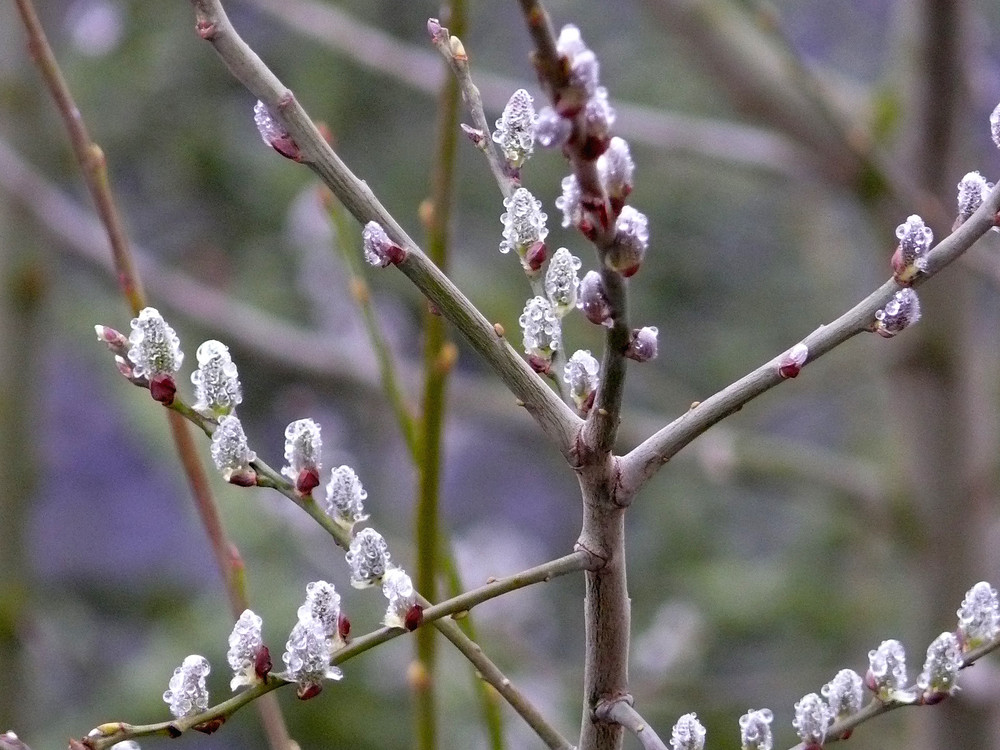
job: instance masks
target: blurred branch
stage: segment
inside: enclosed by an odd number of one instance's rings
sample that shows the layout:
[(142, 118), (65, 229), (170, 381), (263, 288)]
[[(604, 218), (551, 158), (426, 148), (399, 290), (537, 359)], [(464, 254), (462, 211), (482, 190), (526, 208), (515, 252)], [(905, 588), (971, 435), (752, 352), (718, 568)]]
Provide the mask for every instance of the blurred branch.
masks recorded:
[[(90, 137), (80, 112), (73, 99), (31, 0), (15, 0), (28, 37), (29, 50), (60, 113), (88, 190), (95, 204), (108, 239), (120, 288), (134, 315), (146, 306), (144, 291), (136, 270), (132, 253), (111, 188), (103, 151)], [(168, 412), (167, 417), (176, 449), (179, 455), (195, 506), (207, 535), (227, 594), (234, 620), (247, 606), (244, 579), (235, 546), (226, 538), (215, 501), (187, 426), (176, 412)], [(278, 704), (272, 698), (258, 704), (259, 716), (269, 744), (275, 750), (285, 750), (293, 745)]]
[[(718, 393), (699, 403), (694, 404), (689, 411), (656, 433), (622, 459), (618, 492), (624, 497), (630, 497), (675, 454), (696, 437), (764, 392), (783, 382), (776, 357)], [(831, 323), (820, 327), (801, 341), (808, 347), (808, 364), (859, 333), (870, 330), (876, 311), (883, 307), (902, 286), (891, 278), (865, 299)], [(1000, 190), (992, 192), (975, 214), (927, 254), (927, 271), (912, 284), (921, 284), (961, 256), (976, 241), (996, 225), (996, 215), (1000, 207)]]
[(898, 212), (919, 213), (938, 227), (949, 222), (948, 211), (934, 195), (915, 185), (909, 175), (883, 153), (865, 125), (849, 120), (842, 105), (830, 95), (823, 79), (806, 66), (780, 30), (771, 12), (759, 12), (751, 14), (731, 3), (710, 0), (645, 0), (645, 5), (668, 33), (679, 34), (741, 111), (791, 137), (798, 144), (812, 152), (820, 162), (817, 173), (830, 182), (848, 187), (869, 206), (886, 191), (893, 204), (888, 210), (893, 214)]
[[(679, 114), (615, 100), (617, 133), (622, 137), (667, 151), (677, 151), (753, 169), (761, 169), (799, 178), (807, 177), (812, 156), (788, 138), (767, 130), (725, 121)], [(359, 65), (379, 72), (432, 97), (440, 90), (442, 74), (432, 52), (405, 42), (360, 21), (337, 7), (308, 0), (245, 0), (293, 30), (347, 57)], [(524, 87), (525, 82), (482, 71), (477, 74), (477, 85), (487, 109), (501, 111), (514, 90)]]

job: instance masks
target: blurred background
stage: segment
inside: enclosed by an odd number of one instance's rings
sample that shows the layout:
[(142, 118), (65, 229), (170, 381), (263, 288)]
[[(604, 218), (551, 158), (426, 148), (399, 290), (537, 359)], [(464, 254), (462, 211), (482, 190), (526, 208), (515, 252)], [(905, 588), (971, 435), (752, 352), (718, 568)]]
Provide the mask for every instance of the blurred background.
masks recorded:
[[(651, 252), (630, 285), (632, 323), (660, 328), (660, 358), (630, 369), (619, 453), (849, 308), (888, 277), (895, 227), (917, 212), (944, 238), (954, 218), (955, 185), (968, 170), (1000, 178), (1000, 156), (989, 138), (988, 115), (1000, 99), (1000, 6), (987, 0), (783, 0), (767, 6), (745, 0), (552, 1), (546, 4), (556, 26), (575, 22), (594, 51), (638, 168), (631, 202), (650, 217)], [(1000, 583), (997, 468), (1000, 455), (1000, 239), (993, 233), (920, 292), (925, 319), (895, 340), (858, 336), (694, 442), (652, 481), (628, 512), (628, 544), (634, 631), (630, 672), (636, 705), (664, 738), (679, 715), (694, 710), (708, 727), (710, 748), (739, 747), (738, 717), (750, 708), (771, 707), (778, 747), (795, 744), (792, 703), (848, 666), (864, 674), (868, 651), (889, 637), (905, 643), (914, 679), (931, 638), (952, 628), (963, 593), (980, 579)], [(127, 331), (130, 316), (108, 268), (108, 252), (59, 120), (26, 51), (24, 33), (10, 4), (0, 10), (0, 442), (0, 729), (13, 729), (35, 749), (61, 747), (103, 721), (153, 722), (168, 717), (161, 696), (172, 670), (191, 652), (210, 658), (213, 698), (229, 695), (225, 655), (232, 617), (159, 407), (120, 377), (92, 329), (99, 322)], [(152, 302), (177, 329), (187, 356), (180, 389), (188, 395), (197, 344), (214, 337), (230, 345), (246, 392), (240, 413), (258, 455), (280, 466), (285, 424), (306, 415), (322, 423), (326, 466), (353, 465), (369, 492), (368, 509), (400, 565), (411, 567), (415, 474), (382, 392), (338, 248), (360, 253), (360, 229), (338, 236), (322, 206), (316, 178), (260, 143), (249, 96), (196, 34), (189, 4), (75, 0), (41, 4), (39, 11), (92, 136), (102, 147)], [(447, 11), (421, 0), (247, 0), (227, 4), (232, 21), (317, 120), (327, 123), (340, 154), (415, 238), (423, 237), (417, 209), (428, 194), (444, 65), (426, 40), (425, 21)], [(445, 523), (467, 588), (571, 551), (581, 519), (575, 477), (482, 363), (459, 341), (460, 354), (447, 417), (443, 496)], [(382, 596), (350, 589), (342, 555), (308, 517), (277, 493), (228, 487), (213, 475), (225, 526), (245, 559), (250, 598), (277, 663), (307, 582), (321, 577), (339, 586), (356, 634), (378, 627)], [(582, 666), (582, 578), (571, 575), (479, 607), (473, 613), (483, 647), (569, 738), (579, 731)], [(343, 665), (346, 677), (306, 704), (279, 690), (292, 734), (303, 747), (402, 748), (411, 746), (407, 674), (413, 639), (400, 638)], [(501, 197), (478, 151), (461, 143), (449, 274), (471, 299), (514, 338), (528, 288), (516, 259), (499, 254)], [(1000, 670), (992, 656), (962, 675), (963, 692), (936, 708), (895, 712), (857, 730), (855, 748), (1000, 746)], [(471, 2), (464, 42), (492, 122), (517, 86), (540, 95), (517, 3)], [(399, 273), (369, 273), (375, 304), (410, 394), (419, 396), (422, 300)], [(470, 668), (444, 643), (439, 677), (443, 748), (486, 748)], [(594, 254), (580, 236), (562, 229), (554, 202), (567, 167), (559, 153), (541, 152), (523, 169), (523, 184), (546, 203), (550, 249), (566, 245), (591, 268)], [(171, 747), (265, 747), (255, 711), (245, 709), (214, 736), (184, 736)], [(576, 315), (565, 323), (566, 346), (601, 351), (601, 332)], [(542, 746), (505, 707), (508, 747)]]

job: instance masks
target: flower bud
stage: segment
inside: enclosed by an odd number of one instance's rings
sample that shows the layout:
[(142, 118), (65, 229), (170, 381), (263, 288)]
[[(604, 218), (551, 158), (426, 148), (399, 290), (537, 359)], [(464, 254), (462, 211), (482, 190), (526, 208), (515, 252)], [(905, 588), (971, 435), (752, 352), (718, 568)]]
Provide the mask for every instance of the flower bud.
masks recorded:
[(504, 239), (499, 246), (500, 252), (505, 254), (513, 250), (518, 254), (526, 270), (536, 270), (530, 268), (525, 258), (528, 250), (538, 243), (543, 243), (548, 233), (546, 225), (547, 216), (542, 210), (542, 203), (533, 196), (530, 191), (523, 187), (518, 189), (508, 198), (504, 199), (503, 204), (507, 211), (502, 214), (500, 219), (504, 227), (502, 234)]
[(658, 353), (658, 344), (657, 339), (658, 331), (657, 327), (651, 326), (646, 326), (641, 329), (633, 330), (631, 340), (628, 347), (625, 352), (625, 356), (638, 362), (645, 362), (655, 358)]
[(552, 306), (556, 317), (561, 318), (577, 306), (577, 290), (579, 283), (577, 272), (582, 265), (580, 259), (572, 255), (568, 249), (560, 248), (553, 256), (545, 276), (544, 286), (546, 295)]
[(809, 693), (796, 703), (794, 708), (795, 717), (792, 723), (803, 743), (807, 746), (820, 745), (824, 743), (827, 731), (835, 718), (831, 709), (816, 693)]
[(550, 107), (543, 107), (538, 113), (535, 128), (535, 140), (542, 148), (559, 148), (566, 144), (572, 133), (572, 122), (558, 113)]
[(599, 272), (595, 271), (589, 271), (580, 282), (578, 289), (578, 306), (590, 322), (610, 328), (613, 324), (612, 313), (609, 303), (605, 295), (603, 282)]
[(391, 240), (381, 225), (374, 221), (369, 221), (365, 226), (362, 233), (365, 260), (371, 265), (385, 267), (391, 264), (398, 264), (404, 261), (406, 257), (406, 251)]
[(581, 227), (584, 219), (582, 201), (582, 195), (579, 183), (574, 173), (565, 177), (561, 180), (562, 193), (560, 197), (556, 199), (555, 204), (563, 213), (562, 227)]
[(617, 213), (621, 212), (627, 198), (632, 190), (635, 165), (630, 153), (629, 146), (625, 140), (617, 136), (611, 138), (607, 151), (598, 158), (598, 169), (602, 177), (606, 191), (611, 202), (613, 210)]
[(416, 599), (416, 594), (409, 576), (400, 568), (389, 568), (382, 579), (382, 590), (389, 603), (383, 622), (387, 627), (404, 628), (411, 631), (418, 626), (422, 617), (422, 610)]
[(771, 727), (773, 716), (771, 709), (761, 709), (759, 710), (750, 710), (739, 719), (739, 723), (741, 731), (741, 744), (742, 750), (773, 750), (773, 737)]
[(561, 115), (569, 117), (577, 113), (594, 93), (599, 83), (599, 63), (594, 53), (584, 43), (578, 27), (568, 24), (562, 28), (557, 41), (557, 51), (559, 55), (566, 58), (570, 85), (569, 89), (561, 92), (557, 107)]
[(670, 743), (672, 750), (704, 750), (706, 737), (706, 731), (695, 713), (688, 713), (680, 717), (673, 727)]
[(254, 108), (254, 120), (260, 135), (263, 141), (284, 157), (296, 161), (301, 161), (301, 153), (299, 147), (289, 133), (272, 115), (267, 107), (262, 101), (258, 100)]
[(326, 487), (325, 510), (327, 514), (340, 525), (350, 531), (356, 523), (366, 520), (369, 516), (365, 514), (363, 503), (367, 497), (367, 493), (354, 470), (348, 466), (342, 465), (332, 471), (330, 480)]
[(262, 638), (262, 619), (251, 610), (246, 608), (237, 621), (229, 638), (229, 649), (227, 653), (227, 660), (234, 673), (230, 686), (234, 691), (241, 686), (252, 686), (265, 677), (257, 674), (257, 664), (260, 650), (265, 648)]
[(953, 632), (943, 632), (931, 643), (927, 650), (925, 663), (916, 683), (923, 692), (922, 696), (925, 703), (936, 703), (957, 690), (957, 677), (964, 664), (959, 640)]
[(798, 375), (808, 358), (808, 347), (800, 341), (784, 354), (778, 361), (778, 373), (783, 379), (794, 378)]
[(600, 365), (597, 359), (588, 350), (577, 350), (567, 362), (564, 368), (564, 380), (570, 387), (570, 393), (578, 410), (584, 414), (588, 412), (592, 403), (599, 381), (599, 373)]
[(177, 718), (182, 718), (198, 713), (207, 709), (209, 697), (205, 679), (211, 670), (209, 663), (205, 658), (199, 655), (191, 655), (186, 657), (182, 665), (175, 669), (169, 683), (168, 689), (163, 693), (163, 699), (169, 706), (171, 714)]
[(247, 439), (239, 418), (234, 415), (229, 415), (221, 418), (212, 436), (211, 453), (214, 462), (226, 481), (243, 486), (253, 486), (256, 475), (250, 463), (256, 459), (256, 453), (249, 448)]
[(306, 587), (306, 598), (304, 604), (300, 606), (297, 612), (297, 616), (300, 621), (312, 618), (321, 626), (325, 637), (332, 640), (335, 647), (343, 645), (339, 630), (339, 626), (341, 614), (341, 597), (336, 591), (334, 585), (322, 580), (309, 582)]
[(958, 634), (965, 652), (991, 642), (1000, 634), (1000, 604), (997, 592), (988, 582), (981, 581), (971, 588), (966, 594), (958, 611)]
[(95, 330), (99, 341), (107, 345), (110, 351), (118, 356), (127, 357), (129, 346), (129, 340), (120, 332), (115, 329), (101, 325), (95, 325)]
[(323, 625), (312, 617), (300, 618), (290, 633), (282, 659), (286, 666), (285, 678), (298, 684), (297, 694), (300, 699), (308, 699), (318, 694), (322, 688), (321, 684), (323, 679), (340, 680), (344, 674), (339, 669), (330, 665), (333, 649), (331, 641), (327, 638)]
[[(882, 642), (878, 648), (869, 652), (870, 667), (865, 679), (866, 684), (876, 695), (883, 702), (890, 700), (907, 700), (904, 694), (907, 680), (905, 650), (899, 641), (892, 639)], [(911, 698), (906, 702), (912, 702)]]
[(821, 693), (827, 700), (836, 718), (843, 718), (855, 713), (861, 709), (863, 701), (863, 685), (861, 677), (853, 669), (841, 669), (833, 679), (822, 688)]
[(132, 330), (129, 337), (130, 346), (127, 356), (132, 364), (135, 376), (150, 379), (157, 375), (172, 375), (178, 371), (183, 361), (183, 354), (180, 349), (179, 339), (174, 331), (165, 321), (155, 308), (146, 307), (130, 323)]
[(390, 555), (384, 538), (375, 530), (371, 528), (363, 528), (354, 538), (346, 555), (346, 560), (351, 570), (351, 585), (356, 588), (367, 588), (380, 581), (390, 564)]
[(921, 312), (918, 298), (915, 291), (911, 288), (907, 287), (896, 292), (893, 298), (887, 303), (885, 307), (875, 313), (875, 332), (886, 338), (890, 338), (909, 326), (919, 321)]
[(532, 154), (534, 142), (534, 130), (537, 119), (531, 97), (525, 89), (518, 89), (511, 97), (505, 107), (502, 116), (495, 123), (496, 129), (492, 135), (493, 141), (499, 145), (505, 159), (510, 166), (516, 169), (523, 165)]
[(988, 196), (994, 186), (985, 180), (979, 172), (974, 171), (966, 174), (958, 184), (957, 207), (958, 211), (954, 229), (963, 223), (977, 210)]
[(543, 362), (550, 362), (553, 354), (561, 345), (561, 329), (559, 321), (555, 314), (552, 304), (544, 297), (536, 296), (528, 301), (519, 320), (523, 336), (523, 342), (525, 353)]
[(193, 408), (204, 415), (217, 418), (231, 413), (242, 401), (242, 392), (237, 369), (231, 358), (228, 347), (216, 340), (209, 340), (202, 343), (197, 350), (198, 369), (190, 376), (195, 388), (196, 403)]
[(896, 235), (899, 240), (899, 244), (892, 258), (892, 265), (895, 279), (900, 283), (908, 283), (927, 268), (926, 254), (933, 240), (933, 232), (918, 215), (911, 215), (905, 222), (897, 227)]
[(280, 472), (295, 483), (297, 491), (304, 496), (319, 484), (319, 474), (321, 466), (322, 452), (321, 430), (319, 425), (311, 419), (306, 418), (295, 421), (286, 426), (284, 456), (287, 463)]
[(583, 120), (583, 134), (581, 151), (584, 157), (590, 159), (596, 159), (608, 149), (611, 138), (611, 128), (616, 119), (616, 113), (609, 103), (607, 89), (602, 86), (598, 86), (591, 97), (585, 102)]
[(628, 278), (636, 273), (641, 265), (648, 247), (649, 238), (647, 217), (630, 206), (625, 206), (619, 215), (616, 225), (616, 236), (613, 244), (604, 257), (604, 262), (607, 267), (620, 273)]

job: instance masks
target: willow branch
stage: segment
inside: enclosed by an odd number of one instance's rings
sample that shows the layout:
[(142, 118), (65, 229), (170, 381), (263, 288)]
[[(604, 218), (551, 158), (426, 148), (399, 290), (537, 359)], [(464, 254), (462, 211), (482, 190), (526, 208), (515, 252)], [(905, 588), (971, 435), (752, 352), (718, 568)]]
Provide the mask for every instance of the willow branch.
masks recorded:
[[(16, 4), (28, 36), (28, 46), (67, 129), (71, 145), (107, 236), (120, 288), (134, 315), (146, 306), (145, 296), (125, 230), (113, 194), (103, 151), (91, 138), (42, 27), (31, 0), (17, 0)], [(207, 535), (229, 600), (230, 610), (235, 620), (247, 606), (244, 578), (238, 551), (227, 539), (203, 468), (186, 425), (178, 414), (169, 411), (167, 419), (197, 511)], [(259, 715), (270, 746), (276, 750), (289, 748), (291, 740), (278, 704), (271, 699), (258, 704)]]
[(535, 374), (497, 330), (408, 236), (376, 198), (366, 183), (352, 173), (323, 138), (305, 111), (292, 94), (238, 35), (218, 0), (191, 0), (196, 13), (198, 34), (211, 43), (230, 71), (250, 92), (264, 103), (292, 137), (300, 152), (300, 160), (317, 174), (359, 222), (377, 221), (406, 251), (406, 257), (397, 266), (466, 338), (472, 347), (484, 358), (563, 454), (569, 455), (580, 420)]
[[(619, 485), (620, 497), (629, 498), (676, 453), (702, 433), (758, 396), (783, 382), (776, 357), (709, 398), (693, 405), (690, 410), (660, 430), (622, 458)], [(902, 286), (891, 278), (866, 298), (832, 322), (817, 329), (801, 341), (808, 347), (807, 365), (859, 333), (871, 330), (875, 312), (884, 306)], [(993, 191), (974, 215), (927, 254), (928, 267), (926, 273), (914, 282), (914, 286), (922, 284), (958, 258), (996, 224), (996, 215), (1000, 207), (1000, 191)]]
[(621, 699), (606, 702), (598, 706), (596, 713), (598, 719), (608, 722), (618, 724), (634, 735), (645, 750), (667, 750), (667, 746), (659, 737), (633, 706), (630, 695)]

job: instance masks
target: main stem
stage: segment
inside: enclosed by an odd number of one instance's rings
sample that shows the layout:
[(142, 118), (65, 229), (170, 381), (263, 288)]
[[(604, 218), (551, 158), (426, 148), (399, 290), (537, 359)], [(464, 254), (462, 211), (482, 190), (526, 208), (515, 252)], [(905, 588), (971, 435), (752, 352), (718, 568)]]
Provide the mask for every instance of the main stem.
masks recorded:
[(584, 498), (583, 528), (576, 546), (589, 553), (597, 565), (586, 573), (585, 618), (585, 650), (584, 701), (579, 750), (617, 750), (622, 746), (623, 732), (621, 725), (597, 722), (594, 712), (599, 703), (613, 701), (628, 695), (628, 660), (630, 625), (630, 601), (627, 590), (624, 533), (625, 508), (616, 504), (612, 493), (614, 472), (605, 466), (581, 470), (580, 480)]

